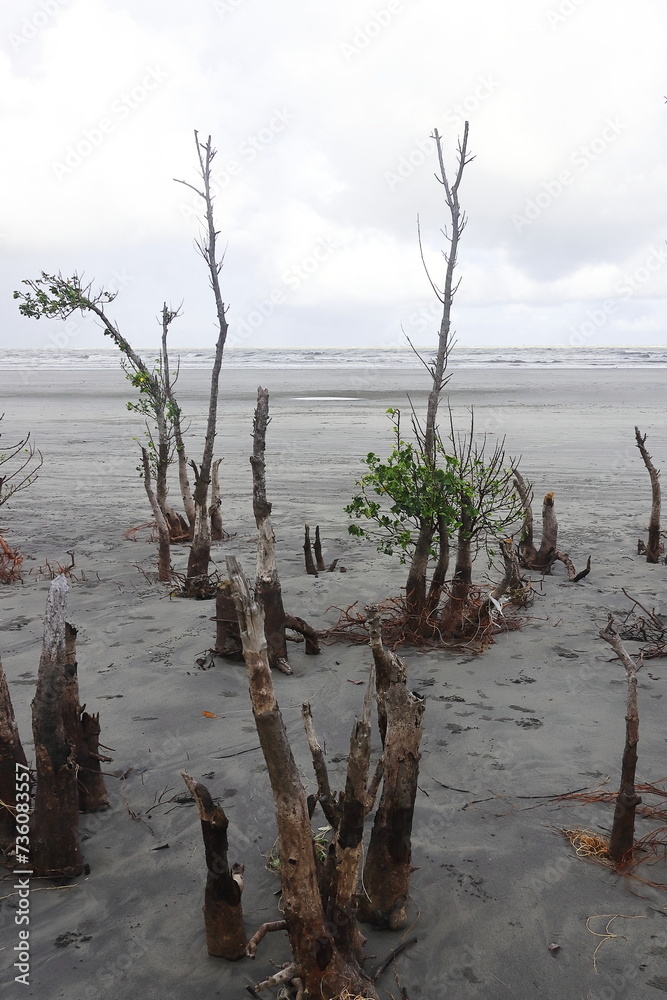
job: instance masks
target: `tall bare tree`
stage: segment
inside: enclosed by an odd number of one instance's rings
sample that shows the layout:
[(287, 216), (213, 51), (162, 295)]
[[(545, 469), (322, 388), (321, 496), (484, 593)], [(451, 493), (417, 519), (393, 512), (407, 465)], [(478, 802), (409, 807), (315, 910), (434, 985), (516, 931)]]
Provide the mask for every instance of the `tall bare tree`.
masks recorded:
[(211, 530), (208, 505), (217, 417), (218, 386), (223, 353), (228, 330), (225, 305), (222, 298), (219, 278), (225, 254), (218, 254), (217, 243), (218, 232), (215, 227), (213, 210), (214, 196), (212, 189), (212, 166), (216, 153), (209, 136), (206, 142), (201, 142), (197, 130), (194, 131), (202, 188), (183, 180), (174, 179), (194, 191), (204, 201), (205, 215), (204, 232), (195, 245), (205, 262), (209, 273), (209, 282), (214, 295), (218, 327), (219, 331), (212, 370), (207, 427), (202, 459), (199, 466), (191, 462), (195, 479), (194, 495), (195, 517), (193, 537), (185, 585), (185, 596), (196, 596), (209, 591), (208, 577), (211, 543)]
[[(423, 459), (434, 468), (436, 463), (437, 418), (442, 391), (448, 380), (447, 365), (452, 343), (451, 314), (453, 301), (461, 279), (455, 282), (454, 276), (457, 263), (459, 242), (467, 221), (466, 214), (460, 209), (459, 190), (465, 168), (474, 158), (468, 152), (469, 123), (465, 122), (463, 136), (458, 143), (458, 164), (452, 183), (445, 167), (441, 136), (436, 128), (433, 133), (438, 157), (438, 172), (435, 179), (442, 185), (450, 222), (449, 229), (443, 230), (450, 249), (443, 251), (446, 264), (444, 285), (441, 289), (432, 278), (425, 261), (420, 226), (419, 231), (420, 251), (429, 282), (442, 307), (436, 356), (432, 363), (426, 365), (432, 380), (423, 432)], [(446, 570), (448, 537), (446, 531), (438, 519), (422, 518), (409, 569), (406, 587), (406, 603), (409, 616), (418, 620), (437, 606)], [(428, 563), (437, 530), (440, 556), (431, 591), (427, 595), (426, 582)]]

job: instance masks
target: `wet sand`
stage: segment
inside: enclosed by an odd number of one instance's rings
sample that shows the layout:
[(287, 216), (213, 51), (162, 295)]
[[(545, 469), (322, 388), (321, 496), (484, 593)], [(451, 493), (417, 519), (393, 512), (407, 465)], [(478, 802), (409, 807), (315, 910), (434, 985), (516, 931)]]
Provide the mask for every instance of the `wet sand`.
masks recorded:
[[(622, 586), (649, 606), (667, 612), (667, 568), (636, 557), (637, 537), (644, 537), (650, 506), (649, 480), (633, 441), (635, 423), (645, 432), (656, 467), (667, 467), (663, 372), (623, 371), (456, 371), (448, 389), (456, 425), (464, 428), (474, 403), (476, 432), (502, 439), (540, 495), (555, 490), (561, 544), (579, 568), (591, 554), (593, 570), (580, 584), (568, 584), (561, 564), (543, 583), (520, 631), (501, 636), (481, 655), (403, 650), (412, 688), (426, 696), (422, 765), (414, 826), (411, 925), (404, 935), (372, 934), (368, 950), (381, 959), (406, 936), (419, 939), (396, 963), (411, 998), (651, 998), (667, 990), (667, 895), (635, 885), (576, 855), (557, 829), (577, 825), (608, 832), (613, 810), (609, 805), (564, 805), (528, 798), (618, 781), (624, 734), (624, 673), (597, 635), (609, 612), (629, 609)], [(249, 929), (278, 915), (277, 880), (263, 865), (276, 833), (267, 778), (253, 723), (243, 665), (223, 664), (201, 671), (194, 662), (214, 641), (213, 604), (174, 599), (154, 580), (155, 550), (146, 530), (127, 540), (124, 531), (151, 518), (137, 467), (141, 420), (125, 408), (132, 391), (120, 372), (1, 372), (4, 443), (29, 429), (45, 458), (37, 483), (1, 510), (1, 533), (26, 556), (24, 584), (0, 589), (0, 649), (27, 755), (32, 756), (30, 706), (37, 670), (48, 581), (38, 567), (68, 562), (67, 549), (76, 552), (68, 615), (78, 629), (81, 698), (101, 716), (103, 742), (114, 748), (109, 785), (112, 809), (80, 820), (89, 875), (60, 890), (35, 880), (31, 897), (31, 985), (13, 983), (12, 949), (18, 940), (10, 882), (0, 894), (0, 979), (7, 996), (171, 1000), (237, 997), (289, 955), (284, 934), (266, 939), (256, 960), (229, 964), (206, 956), (201, 909), (205, 874), (199, 823), (193, 807), (169, 801), (186, 790), (178, 773), (185, 768), (220, 797), (230, 819), (230, 858), (246, 864), (245, 915)], [(219, 567), (231, 552), (253, 573), (256, 539), (251, 509), (250, 432), (257, 384), (270, 389), (272, 418), (267, 437), (267, 476), (286, 608), (323, 628), (336, 621), (336, 607), (370, 603), (401, 592), (405, 569), (347, 534), (344, 512), (367, 451), (389, 452), (388, 406), (424, 408), (427, 373), (329, 370), (223, 371), (216, 454), (222, 455), (223, 517), (231, 538), (213, 549)], [(370, 660), (367, 649), (337, 644), (311, 659), (292, 647), (293, 677), (276, 676), (278, 697), (307, 788), (315, 787), (299, 714), (302, 701), (310, 700), (334, 779), (342, 782), (350, 728), (359, 704)], [(651, 660), (640, 673), (640, 781), (665, 777), (665, 660)], [(183, 371), (178, 385), (183, 411), (191, 416), (191, 456), (198, 460), (208, 389), (207, 373)], [(327, 560), (338, 558), (348, 572), (305, 576), (301, 546), (304, 521), (321, 526)], [(613, 934), (592, 959), (606, 923), (614, 913)], [(667, 864), (647, 869), (647, 878), (667, 883)], [(388, 995), (401, 995), (390, 970), (380, 983)], [(175, 568), (184, 569), (187, 551), (174, 549)], [(54, 943), (69, 932), (67, 947)]]

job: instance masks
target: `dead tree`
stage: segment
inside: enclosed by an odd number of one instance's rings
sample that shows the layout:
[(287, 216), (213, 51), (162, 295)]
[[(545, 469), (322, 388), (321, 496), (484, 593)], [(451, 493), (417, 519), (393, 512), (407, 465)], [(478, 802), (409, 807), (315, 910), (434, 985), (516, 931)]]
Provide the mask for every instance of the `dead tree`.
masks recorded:
[[(467, 222), (465, 213), (460, 210), (459, 191), (465, 167), (474, 159), (467, 151), (469, 124), (465, 121), (463, 138), (458, 145), (458, 167), (452, 184), (445, 168), (441, 137), (436, 128), (433, 133), (438, 156), (439, 170), (436, 178), (443, 188), (450, 224), (448, 239), (449, 251), (444, 253), (446, 264), (444, 287), (440, 289), (432, 279), (425, 263), (420, 230), (419, 235), (420, 251), (429, 282), (443, 309), (439, 330), (437, 352), (433, 364), (426, 366), (431, 376), (432, 384), (428, 399), (423, 439), (423, 459), (434, 468), (436, 463), (437, 416), (441, 393), (449, 378), (446, 372), (451, 343), (451, 312), (453, 300), (460, 283), (454, 281), (459, 241)], [(409, 617), (420, 619), (436, 607), (440, 596), (440, 576), (444, 580), (442, 573), (437, 574), (436, 586), (427, 596), (426, 579), (429, 559), (437, 524), (431, 517), (422, 517), (410, 564), (406, 586), (406, 606)], [(442, 542), (442, 531), (438, 535)]]
[[(12, 445), (6, 446), (6, 450), (0, 453), (0, 507), (7, 503), (16, 493), (32, 485), (36, 479), (38, 471), (43, 463), (43, 458), (41, 453), (30, 440), (30, 432), (25, 437)], [(0, 414), (0, 422), (4, 418), (4, 414)]]
[(637, 746), (639, 738), (639, 719), (637, 703), (637, 665), (627, 652), (620, 638), (613, 628), (613, 616), (610, 615), (606, 628), (599, 633), (601, 638), (609, 643), (625, 668), (628, 689), (627, 702), (625, 743), (622, 761), (621, 780), (615, 808), (609, 847), (609, 855), (618, 864), (630, 859), (634, 845), (635, 812), (642, 799), (635, 791), (635, 779), (637, 759)]
[(218, 257), (217, 244), (218, 233), (215, 227), (213, 211), (214, 196), (211, 189), (213, 163), (216, 153), (209, 136), (205, 143), (201, 142), (196, 129), (194, 133), (202, 185), (202, 189), (183, 180), (176, 181), (193, 190), (204, 201), (205, 219), (204, 233), (196, 245), (208, 269), (209, 282), (214, 295), (218, 328), (218, 336), (212, 370), (207, 427), (201, 465), (190, 462), (194, 472), (194, 493), (195, 519), (191, 549), (183, 592), (186, 597), (210, 596), (211, 592), (208, 576), (211, 545), (211, 528), (208, 499), (211, 482), (214, 444), (216, 431), (218, 388), (223, 353), (228, 331), (226, 308), (222, 298), (219, 278), (224, 257)]
[(263, 609), (265, 633), (270, 666), (286, 673), (293, 673), (288, 663), (285, 630), (285, 613), (275, 555), (275, 536), (270, 516), (272, 507), (266, 495), (265, 445), (267, 428), (269, 421), (269, 391), (260, 387), (257, 391), (257, 401), (253, 424), (253, 453), (250, 459), (253, 479), (253, 510), (258, 532), (257, 562), (255, 588), (255, 596)]
[(315, 532), (314, 549), (316, 564), (317, 571), (326, 571), (326, 566), (323, 558), (319, 524), (315, 526)]
[(45, 614), (43, 647), (39, 666), (37, 686), (32, 706), (33, 731), (35, 751), (36, 789), (30, 827), (32, 863), (35, 873), (52, 876), (77, 876), (83, 869), (78, 824), (79, 807), (75, 751), (66, 738), (62, 707), (62, 700), (67, 662), (65, 627), (65, 613), (67, 586), (64, 576), (60, 575), (51, 584)]
[(555, 511), (554, 493), (550, 492), (544, 495), (542, 511), (542, 536), (539, 550), (535, 546), (533, 540), (532, 494), (518, 470), (514, 468), (512, 473), (517, 492), (520, 498), (523, 511), (523, 520), (518, 548), (520, 564), (525, 568), (549, 574), (555, 562), (560, 561), (566, 566), (569, 582), (578, 582), (589, 574), (591, 566), (591, 558), (589, 555), (585, 569), (577, 573), (574, 565), (568, 554), (558, 550), (558, 523)]
[(193, 779), (188, 773), (180, 772), (196, 803), (200, 818), (205, 851), (207, 874), (204, 904), (204, 917), (208, 955), (235, 961), (246, 954), (247, 938), (244, 923), (241, 898), (242, 894), (244, 866), (236, 863), (229, 868), (227, 831), (229, 822), (222, 807), (215, 804), (207, 788)]
[(406, 926), (411, 862), (411, 835), (420, 759), (420, 745), (423, 728), (424, 698), (407, 690), (407, 672), (404, 663), (382, 644), (379, 609), (372, 605), (368, 610), (368, 623), (377, 681), (378, 716), (383, 746), (383, 784), (366, 858), (359, 900), (359, 916), (362, 921), (396, 930)]
[(363, 853), (364, 818), (373, 805), (369, 803), (368, 778), (371, 749), (371, 709), (375, 671), (372, 667), (364, 700), (362, 718), (356, 720), (351, 733), (345, 788), (337, 797), (332, 794), (324, 755), (314, 731), (311, 707), (309, 703), (302, 704), (302, 713), (317, 780), (318, 800), (333, 831), (327, 854), (320, 877), (320, 889), (326, 915), (332, 928), (337, 947), (346, 955), (353, 956), (360, 965), (363, 961), (363, 940), (357, 921), (359, 871)]
[(648, 532), (648, 541), (646, 545), (640, 540), (638, 544), (638, 553), (646, 552), (646, 562), (658, 564), (661, 552), (661, 491), (659, 479), (660, 473), (654, 466), (645, 445), (647, 434), (641, 435), (639, 428), (635, 426), (635, 433), (636, 443), (650, 478), (652, 497), (652, 501)]
[(254, 717), (267, 768), (276, 810), (284, 918), (294, 961), (287, 979), (298, 977), (311, 996), (329, 1000), (348, 990), (351, 995), (377, 999), (377, 995), (370, 981), (363, 973), (355, 957), (343, 954), (339, 948), (326, 917), (319, 889), (306, 794), (287, 737), (283, 720), (276, 700), (268, 658), (262, 611), (251, 595), (246, 580), (236, 559), (228, 556), (227, 566), (238, 613)]
[[(0, 660), (0, 851), (12, 844), (16, 835), (16, 793), (19, 776), (22, 783), (28, 778), (29, 773), (16, 722), (5, 673)], [(28, 812), (28, 802), (24, 799), (25, 811)]]

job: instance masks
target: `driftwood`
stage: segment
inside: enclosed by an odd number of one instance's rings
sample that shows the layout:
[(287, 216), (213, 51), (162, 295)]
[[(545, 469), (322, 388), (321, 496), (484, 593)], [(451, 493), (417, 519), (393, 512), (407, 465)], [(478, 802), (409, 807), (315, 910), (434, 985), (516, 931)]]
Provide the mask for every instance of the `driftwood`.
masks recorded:
[(622, 761), (621, 780), (615, 808), (609, 847), (609, 855), (618, 864), (631, 859), (634, 843), (635, 814), (636, 808), (642, 801), (635, 789), (635, 779), (637, 759), (637, 746), (639, 738), (639, 719), (637, 703), (637, 665), (627, 652), (620, 638), (613, 628), (613, 618), (610, 614), (606, 628), (599, 633), (601, 638), (610, 645), (625, 668), (628, 689), (627, 702), (625, 743)]
[[(0, 851), (13, 843), (16, 833), (16, 801), (17, 782), (26, 783), (29, 777), (29, 773), (16, 722), (5, 673), (0, 660)], [(25, 807), (23, 811), (27, 813), (29, 801), (22, 797), (21, 805)]]
[(33, 730), (35, 749), (36, 791), (30, 827), (32, 863), (35, 873), (54, 876), (77, 876), (84, 868), (80, 847), (78, 824), (79, 807), (77, 785), (77, 771), (74, 748), (67, 741), (63, 719), (62, 704), (66, 666), (65, 612), (67, 585), (63, 575), (57, 577), (51, 585), (46, 607), (43, 647), (39, 667), (36, 693), (32, 705)]
[(341, 953), (326, 918), (319, 890), (309, 814), (305, 791), (287, 737), (283, 720), (276, 700), (268, 658), (262, 611), (251, 595), (246, 580), (236, 559), (228, 556), (227, 566), (238, 613), (254, 717), (269, 776), (276, 812), (280, 858), (283, 911), (295, 966), (292, 975), (301, 979), (307, 993), (324, 1000), (336, 997), (346, 989), (352, 994), (375, 999), (377, 994), (355, 958)]
[(635, 426), (635, 433), (636, 443), (650, 477), (652, 501), (648, 532), (648, 540), (646, 545), (640, 540), (638, 544), (638, 554), (645, 553), (647, 563), (658, 563), (662, 548), (660, 540), (661, 532), (660, 528), (661, 518), (661, 491), (659, 479), (660, 473), (655, 467), (645, 446), (647, 434), (641, 435), (639, 428)]
[(409, 884), (411, 869), (411, 833), (417, 786), (425, 699), (407, 690), (405, 664), (382, 644), (379, 609), (372, 605), (368, 610), (368, 623), (377, 679), (378, 717), (383, 746), (383, 784), (365, 863), (358, 910), (360, 919), (371, 924), (397, 929), (406, 927)]
[(542, 536), (539, 549), (534, 546), (533, 537), (532, 493), (517, 469), (513, 469), (513, 478), (523, 507), (524, 519), (520, 534), (518, 549), (520, 565), (525, 568), (549, 574), (555, 561), (560, 561), (566, 566), (569, 582), (577, 582), (586, 577), (590, 571), (592, 558), (588, 557), (586, 568), (578, 573), (569, 555), (558, 549), (558, 523), (555, 511), (554, 493), (550, 492), (544, 495), (542, 511)]
[(234, 961), (246, 954), (247, 938), (244, 924), (241, 898), (243, 887), (244, 865), (236, 864), (229, 867), (228, 858), (228, 820), (222, 807), (214, 803), (209, 791), (203, 784), (197, 783), (188, 773), (180, 772), (197, 805), (201, 822), (207, 870), (204, 906), (204, 916), (208, 954)]
[(253, 510), (258, 532), (257, 564), (255, 588), (255, 595), (263, 610), (265, 632), (270, 666), (286, 673), (292, 673), (288, 663), (285, 630), (285, 614), (275, 556), (275, 536), (270, 516), (272, 507), (266, 496), (265, 455), (266, 430), (270, 419), (268, 413), (269, 395), (268, 390), (258, 387), (257, 402), (253, 423), (253, 453), (250, 459), (253, 479)]
[(242, 646), (235, 603), (231, 591), (231, 586), (229, 580), (224, 580), (218, 583), (216, 593), (216, 636), (215, 647), (211, 653), (216, 656), (237, 661), (243, 661)]

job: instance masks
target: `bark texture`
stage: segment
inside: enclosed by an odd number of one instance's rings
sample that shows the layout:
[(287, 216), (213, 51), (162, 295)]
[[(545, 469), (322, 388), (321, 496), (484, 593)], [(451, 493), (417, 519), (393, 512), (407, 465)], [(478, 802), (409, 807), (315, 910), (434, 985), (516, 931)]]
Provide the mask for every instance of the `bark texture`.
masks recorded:
[(209, 791), (204, 785), (196, 782), (189, 774), (182, 772), (182, 776), (197, 805), (200, 818), (205, 851), (207, 874), (204, 903), (204, 914), (207, 948), (209, 955), (234, 961), (246, 954), (247, 938), (242, 911), (243, 865), (235, 864), (230, 867), (228, 861), (228, 820), (222, 807), (214, 803)]
[(341, 955), (326, 920), (318, 884), (307, 801), (276, 699), (268, 659), (261, 608), (251, 597), (246, 580), (236, 559), (228, 556), (227, 566), (238, 611), (253, 712), (268, 771), (276, 810), (280, 855), (280, 868), (284, 914), (295, 966), (294, 974), (302, 979), (306, 990), (314, 997), (330, 1000), (346, 990), (375, 1000), (377, 993), (354, 959)]
[(158, 537), (158, 580), (165, 582), (171, 579), (170, 536), (170, 528), (163, 511), (163, 506), (158, 502), (158, 498), (153, 487), (148, 453), (146, 449), (142, 447), (142, 459), (144, 474), (144, 486), (157, 525)]
[(67, 658), (65, 631), (65, 613), (67, 586), (64, 576), (60, 575), (51, 584), (45, 614), (43, 647), (39, 667), (36, 693), (32, 705), (33, 731), (35, 748), (36, 790), (31, 823), (31, 855), (35, 873), (53, 876), (76, 876), (84, 870), (80, 847), (78, 823), (79, 808), (75, 751), (66, 738), (62, 707)]
[(28, 774), (27, 763), (20, 739), (5, 673), (0, 660), (0, 850), (12, 843), (16, 834), (16, 824), (15, 819), (17, 772), (21, 777), (22, 782)]
[(218, 583), (216, 594), (216, 638), (215, 647), (213, 651), (214, 655), (233, 660), (243, 661), (243, 653), (235, 602), (231, 592), (231, 585), (228, 579)]
[(266, 432), (269, 421), (269, 391), (259, 387), (253, 425), (253, 453), (250, 459), (253, 478), (253, 510), (258, 532), (258, 541), (255, 595), (263, 609), (265, 633), (270, 666), (291, 673), (288, 661), (285, 631), (285, 614), (275, 555), (275, 536), (270, 516), (272, 507), (266, 496), (265, 452)]
[(360, 920), (394, 930), (406, 927), (411, 861), (411, 833), (418, 777), (424, 706), (423, 698), (409, 691), (406, 684), (407, 677), (404, 663), (383, 645), (380, 628), (380, 615), (378, 607), (368, 607), (368, 621), (377, 678), (378, 715), (383, 743), (383, 784), (366, 858), (358, 909)]
[(613, 860), (619, 864), (631, 858), (634, 845), (635, 816), (636, 808), (642, 801), (635, 789), (635, 779), (637, 760), (637, 747), (639, 739), (639, 719), (637, 701), (637, 665), (627, 652), (620, 638), (613, 630), (613, 620), (611, 615), (605, 630), (600, 632), (601, 639), (609, 643), (625, 668), (627, 683), (627, 700), (625, 741), (622, 762), (620, 787), (616, 801), (609, 847), (609, 853)]

